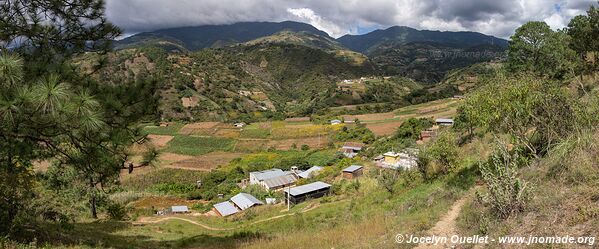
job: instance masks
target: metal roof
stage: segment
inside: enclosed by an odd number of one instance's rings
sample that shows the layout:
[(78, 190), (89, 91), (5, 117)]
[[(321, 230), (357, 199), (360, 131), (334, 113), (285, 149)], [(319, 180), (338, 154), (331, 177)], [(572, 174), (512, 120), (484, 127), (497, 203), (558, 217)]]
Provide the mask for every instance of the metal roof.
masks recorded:
[(443, 118), (438, 118), (440, 119), (436, 119), (436, 123), (453, 123), (454, 121), (453, 119)]
[(171, 208), (171, 212), (176, 213), (185, 212), (189, 212), (189, 210), (187, 206), (172, 206)]
[(231, 203), (232, 202), (226, 201), (224, 202), (218, 203), (214, 205), (214, 207), (222, 216), (226, 216), (234, 214), (240, 211)]
[(307, 170), (298, 174), (299, 177), (303, 178), (307, 178), (311, 177), (311, 174), (316, 172), (322, 170), (322, 167), (318, 166), (313, 166)]
[(344, 143), (344, 144), (342, 148), (348, 148), (356, 150), (361, 150), (364, 146), (364, 144), (362, 143), (351, 142), (348, 142)]
[[(293, 196), (296, 196), (323, 189), (330, 188), (331, 186), (332, 185), (322, 182), (318, 181), (320, 182), (316, 182), (304, 185), (294, 187), (289, 189), (289, 194)], [(288, 191), (286, 188), (284, 191), (286, 194)]]
[(358, 170), (363, 168), (362, 166), (356, 165), (352, 165), (348, 167), (343, 170), (343, 172), (354, 172)]
[(254, 176), (258, 181), (262, 181), (266, 179), (272, 178), (280, 176), (287, 174), (280, 169), (273, 168), (275, 169), (271, 169), (262, 171), (250, 172), (250, 175), (254, 175)]
[(292, 175), (284, 175), (272, 178), (271, 178), (264, 180), (264, 184), (269, 188), (274, 188), (291, 184), (297, 181), (297, 179)]
[(251, 207), (255, 205), (261, 205), (265, 204), (253, 196), (249, 194), (245, 193), (239, 193), (231, 198), (231, 201), (238, 207), (242, 209), (240, 210), (244, 210)]

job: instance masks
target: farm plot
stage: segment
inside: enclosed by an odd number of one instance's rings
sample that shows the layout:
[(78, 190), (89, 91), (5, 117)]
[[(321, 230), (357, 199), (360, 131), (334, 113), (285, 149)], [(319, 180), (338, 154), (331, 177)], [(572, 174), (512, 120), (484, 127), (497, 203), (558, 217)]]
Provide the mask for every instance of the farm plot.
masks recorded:
[(217, 126), (222, 123), (216, 122), (200, 122), (196, 123), (188, 124), (184, 126), (179, 130), (179, 134), (188, 135), (210, 135), (217, 131), (216, 130)]
[(374, 113), (370, 114), (352, 115), (347, 115), (343, 116), (344, 120), (353, 120), (358, 119), (359, 121), (364, 123), (369, 122), (385, 120), (388, 120), (396, 118), (396, 117), (395, 113), (391, 112), (386, 112), (388, 113)]
[(268, 149), (267, 143), (268, 144), (270, 140), (268, 139), (239, 139), (235, 147), (235, 151), (238, 152), (247, 152), (249, 153), (254, 152), (258, 152), (263, 151)]
[(221, 152), (212, 152), (205, 155), (187, 158), (173, 162), (164, 167), (171, 168), (201, 171), (210, 171), (220, 166), (227, 164), (234, 159), (240, 157), (244, 155), (243, 153)]
[(369, 123), (365, 124), (367, 128), (371, 130), (376, 136), (388, 136), (394, 134), (399, 126), (401, 125), (402, 121), (394, 121), (392, 122), (371, 123)]
[[(308, 145), (311, 149), (318, 148), (325, 148), (329, 141), (327, 136), (323, 136), (321, 137), (313, 137), (305, 138), (289, 139), (275, 140), (271, 140), (265, 145), (269, 148), (274, 148), (278, 150), (283, 150), (300, 149), (302, 145)], [(294, 147), (295, 144), (295, 149)]]
[(170, 124), (167, 126), (148, 126), (144, 127), (144, 131), (149, 134), (160, 135), (174, 135), (178, 133), (179, 131), (183, 126), (182, 124), (172, 123), (174, 124)]
[(195, 156), (203, 155), (211, 152), (220, 151), (232, 151), (234, 148), (235, 140), (229, 138), (213, 137), (207, 137), (189, 136), (177, 135), (168, 143), (168, 147), (164, 149), (164, 152), (169, 152), (177, 154)]
[(159, 135), (151, 134), (147, 136), (147, 137), (151, 143), (155, 146), (159, 148), (164, 147), (174, 138), (174, 136), (168, 135)]
[(278, 127), (273, 126), (273, 129), (270, 136), (274, 139), (280, 139), (303, 138), (310, 137), (325, 136), (331, 133), (336, 127), (334, 128), (329, 125), (300, 124), (295, 124), (291, 125), (276, 126)]

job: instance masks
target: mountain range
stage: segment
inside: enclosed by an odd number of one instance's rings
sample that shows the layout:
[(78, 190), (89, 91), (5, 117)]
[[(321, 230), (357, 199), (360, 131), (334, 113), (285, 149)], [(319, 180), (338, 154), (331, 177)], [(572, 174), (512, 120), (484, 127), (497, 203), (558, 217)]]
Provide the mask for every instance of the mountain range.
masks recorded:
[[(383, 30), (378, 30), (362, 35), (348, 35), (336, 39), (309, 24), (288, 21), (279, 23), (267, 22), (249, 22), (226, 25), (214, 25), (165, 29), (137, 34), (114, 43), (116, 51), (109, 56), (108, 68), (96, 73), (97, 76), (116, 83), (128, 80), (136, 80), (142, 77), (153, 77), (162, 82), (160, 115), (162, 119), (217, 120), (257, 120), (275, 115), (294, 116), (312, 115), (334, 106), (372, 103), (386, 103), (392, 106), (402, 105), (415, 99), (424, 100), (450, 96), (460, 91), (454, 82), (444, 80), (450, 72), (485, 62), (496, 61), (502, 57), (507, 45), (506, 40), (474, 32), (449, 32), (418, 30), (406, 27), (393, 27)], [(342, 81), (363, 77), (380, 79), (379, 83), (366, 84), (350, 91), (337, 85)], [(81, 59), (81, 65), (90, 66), (93, 55)], [(432, 95), (427, 95), (427, 89), (431, 89)]]

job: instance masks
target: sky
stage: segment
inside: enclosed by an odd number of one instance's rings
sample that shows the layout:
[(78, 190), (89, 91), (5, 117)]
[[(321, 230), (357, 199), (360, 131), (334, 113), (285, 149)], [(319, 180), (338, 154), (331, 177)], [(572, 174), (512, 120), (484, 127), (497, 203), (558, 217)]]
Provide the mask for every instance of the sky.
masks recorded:
[(272, 21), (277, 22), (289, 20), (308, 23), (336, 38), (348, 34), (363, 34), (376, 29), (383, 29), (393, 26), (406, 26), (418, 29), (450, 31), (474, 31), (503, 38), (509, 38), (516, 28), (528, 21), (545, 21), (554, 29), (565, 28), (571, 18), (585, 12), (591, 4), (597, 5), (597, 0), (361, 0), (188, 0), (106, 0), (106, 12), (109, 20), (123, 29), (125, 34), (129, 35), (140, 32), (174, 27), (208, 25), (255, 21)]

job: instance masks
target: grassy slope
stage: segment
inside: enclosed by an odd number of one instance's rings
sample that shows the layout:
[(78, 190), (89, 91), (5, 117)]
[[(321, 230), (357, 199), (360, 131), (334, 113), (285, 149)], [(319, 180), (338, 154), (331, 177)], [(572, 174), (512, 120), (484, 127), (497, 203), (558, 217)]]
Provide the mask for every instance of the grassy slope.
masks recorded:
[[(505, 236), (598, 236), (599, 226), (599, 169), (596, 158), (599, 154), (599, 133), (595, 133), (569, 140), (551, 152), (548, 157), (539, 160), (531, 165), (520, 170), (523, 178), (532, 184), (534, 197), (530, 202), (526, 211), (513, 216), (506, 220), (501, 220), (494, 218), (490, 210), (475, 200), (471, 200), (465, 207), (459, 219), (460, 228), (463, 234), (487, 234), (492, 237)], [(548, 245), (535, 245), (540, 249)], [(582, 248), (591, 248), (582, 244)], [(490, 245), (490, 249), (498, 245)], [(598, 246), (596, 240), (594, 246)]]

